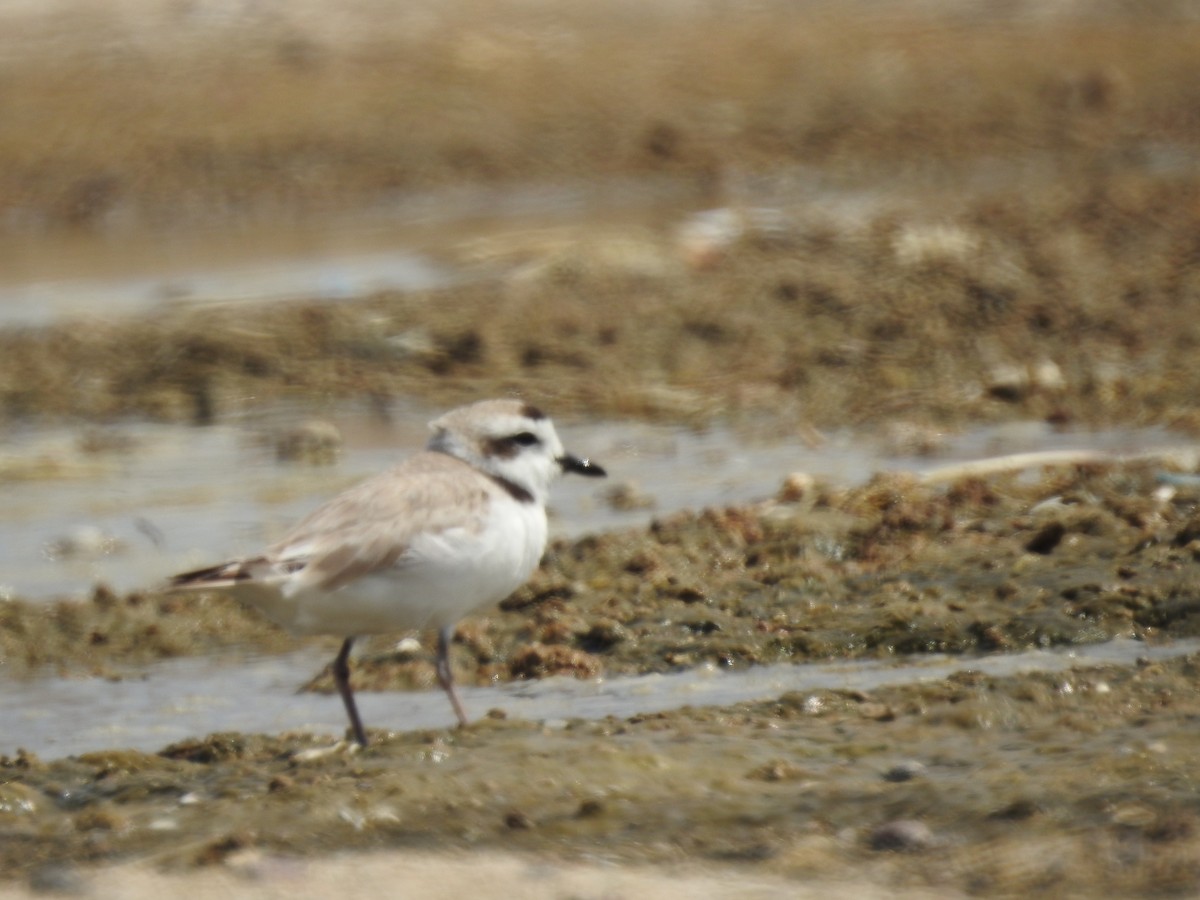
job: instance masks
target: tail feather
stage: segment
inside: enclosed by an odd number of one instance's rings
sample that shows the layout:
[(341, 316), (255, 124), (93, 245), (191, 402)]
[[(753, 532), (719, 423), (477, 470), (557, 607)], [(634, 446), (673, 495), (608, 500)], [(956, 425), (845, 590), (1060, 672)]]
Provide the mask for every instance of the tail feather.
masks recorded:
[(195, 589), (228, 587), (252, 580), (255, 576), (254, 569), (266, 563), (263, 557), (249, 560), (236, 560), (201, 569), (175, 575), (170, 578), (167, 584), (167, 589)]
[(308, 562), (307, 558), (295, 558), (274, 561), (263, 555), (254, 558), (228, 561), (224, 563), (172, 576), (165, 586), (166, 590), (188, 590), (234, 588), (241, 586), (256, 586), (263, 583), (275, 582), (305, 568)]

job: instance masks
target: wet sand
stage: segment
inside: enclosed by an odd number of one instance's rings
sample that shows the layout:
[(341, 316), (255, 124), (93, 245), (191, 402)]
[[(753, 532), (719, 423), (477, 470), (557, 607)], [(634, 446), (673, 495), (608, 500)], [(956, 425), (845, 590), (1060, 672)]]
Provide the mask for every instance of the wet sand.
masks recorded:
[(225, 866), (271, 883), (296, 871), (289, 862), (351, 851), (486, 851), (613, 864), (736, 869), (747, 876), (979, 894), (1031, 891), (1073, 896), (1190, 892), (1195, 883), (1196, 799), (1190, 768), (1196, 657), (1170, 662), (1003, 679), (966, 673), (932, 684), (867, 692), (814, 691), (766, 702), (597, 721), (528, 722), (489, 717), (467, 729), (375, 736), (374, 746), (358, 753), (301, 735), (218, 735), (174, 745), (155, 755), (113, 749), (49, 762), (23, 754), (3, 761), (6, 869), (38, 884), (100, 860), (139, 858), (175, 872)]
[[(641, 221), (450, 229), (426, 254), (460, 278), (432, 289), (208, 304), (166, 293), (131, 311), (33, 319), (0, 330), (0, 419), (13, 430), (49, 422), (75, 428), (148, 419), (190, 432), (289, 404), (444, 405), (501, 393), (533, 397), (557, 414), (767, 432), (800, 443), (844, 427), (879, 429), (914, 455), (937, 455), (947, 430), (1002, 423), (1173, 429), (1185, 441), (1198, 430), (1195, 299), (1200, 283), (1196, 25), (1168, 4), (1038, 13), (1031, 7), (860, 13), (823, 5), (658, 12), (649, 28), (635, 9), (411, 7), (399, 21), (362, 2), (334, 27), (314, 9), (147, 3), (110, 14), (61, 7), (10, 19), (2, 65), (11, 89), (0, 150), (0, 253), (75, 235), (94, 246), (205, 226), (251, 236), (256, 228), (496, 187), (663, 177), (687, 189)], [(227, 733), (185, 739), (154, 753), (114, 746), (59, 759), (18, 751), (0, 759), (0, 891), (301, 893), (334, 880), (412, 878), (426, 896), (453, 896), (505, 877), (523, 891), (656, 893), (665, 885), (746, 897), (821, 887), (821, 895), (1194, 895), (1200, 882), (1194, 752), (1196, 657), (1007, 676), (966, 672), (906, 686), (794, 692), (773, 699), (591, 720), (484, 715), (468, 729), (379, 730), (361, 753), (307, 733)], [(581, 677), (1067, 647), (1124, 638), (1155, 646), (1198, 635), (1196, 461), (1167, 456), (1123, 463), (1087, 460), (925, 479), (893, 474), (848, 487), (780, 467), (772, 499), (655, 515), (651, 525), (555, 541), (539, 574), (493, 614), (462, 623), (453, 652), (459, 678), (476, 685), (557, 675)], [(96, 588), (85, 602), (7, 596), (0, 605), (3, 677), (152, 677), (155, 659), (294, 650), (296, 643), (230, 602)], [(429, 659), (376, 642), (355, 669), (361, 689), (395, 691), (431, 684)], [(64, 475), (37, 467), (3, 474), (29, 485)]]
[(805, 883), (718, 866), (616, 866), (609, 864), (570, 863), (527, 855), (476, 851), (468, 853), (381, 852), (304, 860), (273, 858), (249, 852), (228, 866), (178, 874), (138, 864), (117, 865), (84, 879), (74, 871), (43, 875), (40, 889), (0, 886), (0, 899), (42, 897), (49, 891), (90, 890), (99, 895), (139, 900), (184, 892), (198, 900), (238, 897), (321, 899), (344, 891), (347, 883), (353, 882), (355, 896), (367, 900), (394, 897), (401, 884), (406, 895), (438, 900), (517, 893), (532, 900), (558, 900), (563, 897), (651, 895), (664, 900), (766, 900), (778, 897), (872, 900), (887, 898), (931, 900), (950, 895), (928, 889), (908, 890), (850, 881)]
[[(1189, 777), (1195, 656), (1002, 677), (967, 671), (908, 686), (792, 692), (773, 700), (595, 720), (513, 720), (497, 709), (467, 728), (372, 734), (373, 746), (357, 752), (323, 736), (222, 734), (175, 743), (156, 754), (113, 748), (50, 761), (23, 752), (1, 759), (8, 871), (36, 881), (64, 865), (138, 857), (174, 869), (338, 851), (471, 848), (627, 863), (734, 865), (771, 876), (990, 893), (1034, 889), (1077, 895), (1191, 889), (1196, 801)], [(1010, 475), (930, 485), (895, 476), (848, 491), (665, 518), (649, 528), (556, 543), (540, 574), (496, 615), (469, 620), (458, 629), (454, 663), (466, 683), (571, 673), (580, 677), (864, 656), (888, 658), (1096, 643), (1119, 635), (1155, 644), (1196, 634), (1194, 494), (1162, 487), (1154, 465), (1073, 466), (1035, 478)], [(25, 651), (27, 665), (125, 672), (138, 654), (211, 653), (223, 643), (280, 646), (281, 637), (251, 614), (213, 597), (197, 605), (170, 598), (97, 596), (90, 604), (5, 604), (6, 659)], [(429, 659), (385, 650), (357, 663), (355, 679), (364, 690), (430, 685)], [(60, 656), (34, 660), (33, 648)]]

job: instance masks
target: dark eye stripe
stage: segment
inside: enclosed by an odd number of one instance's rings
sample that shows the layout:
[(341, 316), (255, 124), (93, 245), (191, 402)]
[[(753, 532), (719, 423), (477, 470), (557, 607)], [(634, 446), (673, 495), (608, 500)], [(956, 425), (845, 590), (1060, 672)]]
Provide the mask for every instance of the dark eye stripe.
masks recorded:
[(540, 438), (531, 432), (521, 432), (514, 435), (486, 439), (484, 443), (484, 453), (488, 456), (504, 459), (511, 459), (520, 453), (522, 448), (541, 444)]

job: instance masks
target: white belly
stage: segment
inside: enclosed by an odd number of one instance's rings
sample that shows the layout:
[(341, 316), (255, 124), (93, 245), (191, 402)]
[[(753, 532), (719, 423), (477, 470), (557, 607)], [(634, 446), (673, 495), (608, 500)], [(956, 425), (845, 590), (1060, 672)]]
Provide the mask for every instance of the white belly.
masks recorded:
[(542, 557), (548, 535), (544, 508), (538, 503), (520, 503), (506, 498), (492, 504), (490, 517), (481, 530), (458, 528), (414, 538), (409, 552), (396, 565), (359, 578), (334, 591), (326, 592), (297, 580), (280, 584), (273, 596), (245, 596), (280, 624), (299, 634), (332, 634), (348, 636), (448, 626), (477, 610), (501, 601), (527, 580)]

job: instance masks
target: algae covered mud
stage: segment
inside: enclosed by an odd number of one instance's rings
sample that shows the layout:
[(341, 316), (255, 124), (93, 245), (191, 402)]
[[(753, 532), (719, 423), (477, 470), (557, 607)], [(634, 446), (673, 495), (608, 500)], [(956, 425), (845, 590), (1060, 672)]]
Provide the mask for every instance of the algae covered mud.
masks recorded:
[[(599, 718), (510, 719), (498, 694), (495, 708), (470, 728), (374, 733), (372, 747), (357, 754), (316, 735), (227, 733), (177, 742), (155, 754), (114, 748), (49, 761), (23, 751), (3, 758), (6, 871), (41, 880), (78, 876), (70, 866), (101, 860), (148, 858), (168, 867), (229, 864), (347, 849), (490, 848), (629, 862), (733, 864), (761, 874), (982, 892), (1036, 889), (1082, 894), (1190, 891), (1195, 885), (1197, 802), (1194, 779), (1195, 654), (1159, 656), (1154, 647), (1198, 632), (1196, 494), (1163, 485), (1157, 464), (1069, 467), (1035, 479), (1011, 474), (931, 486), (893, 475), (853, 490), (822, 489), (756, 506), (670, 516), (648, 528), (556, 543), (540, 575), (497, 613), (459, 627), (455, 663), (462, 679), (486, 683), (564, 673), (586, 677), (850, 657), (919, 659), (926, 652), (996, 652), (1134, 638), (1148, 647), (1136, 664), (1096, 663), (1018, 675), (986, 675), (970, 667), (897, 686), (803, 689), (767, 701)], [(128, 672), (132, 652), (204, 653), (232, 642), (278, 642), (278, 635), (231, 604), (98, 595), (90, 604), (6, 605), (6, 658), (38, 648), (58, 667)], [(384, 649), (362, 661), (357, 677), (371, 689), (432, 684), (429, 660)]]
[[(88, 327), (32, 314), (0, 333), (0, 411), (7, 419), (51, 415), (213, 422), (280, 398), (381, 401), (413, 397), (438, 408), (508, 391), (542, 390), (554, 412), (697, 422), (754, 410), (790, 426), (899, 422), (923, 428), (1025, 417), (1062, 423), (1193, 426), (1197, 210), (1196, 21), (1169, 2), (1044, 12), (1040, 5), (913, 11), (773, 2), (746, 10), (685, 3), (645, 12), (622, 4), (512, 4), (481, 13), (471, 4), (412, 5), (396, 20), (365, 0), (330, 24), (315, 5), (262, 6), (240, 20), (225, 3), (139, 3), (120, 16), (10, 16), (0, 38), (11, 102), (0, 128), (0, 247), (5, 297), (52, 310), (59, 295), (112, 297), (115, 259), (142, 247), (127, 267), (157, 273), (135, 315), (108, 315), (104, 304), (88, 304)], [(280, 304), (203, 303), (216, 275), (253, 295), (250, 247), (282, 269), (345, 251), (343, 230), (400, 264), (415, 253), (448, 275), (399, 281), (433, 288), (403, 292), (336, 274), (306, 295), (284, 276)], [(225, 246), (193, 255), (197, 233)]]
[[(957, 431), (1033, 420), (1048, 429), (1153, 429), (1186, 446), (1196, 435), (1200, 207), (1197, 22), (1180, 3), (923, 7), (766, 3), (753, 6), (409, 3), (402, 14), (364, 0), (332, 18), (315, 5), (137, 2), (107, 11), (68, 0), (39, 9), (7, 7), (0, 42), (5, 112), (0, 118), (0, 297), (19, 306), (0, 315), (0, 404), (5, 531), (15, 536), (48, 500), (97, 510), (96, 479), (136, 476), (150, 456), (120, 439), (158, 429), (205, 447), (229, 425), (294, 408), (329, 420), (351, 405), (378, 418), (508, 393), (534, 398), (559, 418), (649, 422), (685, 438), (712, 429), (813, 447), (850, 429), (936, 462)], [(890, 892), (1191, 895), (1200, 887), (1194, 654), (1171, 655), (1199, 632), (1200, 501), (1193, 457), (1165, 453), (1121, 462), (1091, 456), (1015, 469), (960, 469), (940, 480), (890, 473), (851, 485), (779, 457), (755, 503), (686, 502), (644, 512), (651, 523), (561, 536), (535, 578), (494, 612), (459, 627), (453, 661), (480, 720), (465, 730), (376, 731), (371, 749), (353, 754), (308, 729), (257, 727), (142, 746), (92, 746), (67, 758), (10, 748), (0, 762), (0, 890), (89, 890), (110, 863), (137, 861), (200, 881), (217, 870), (269, 892), (311, 860), (345, 851), (517, 852), (524, 858), (663, 865), (799, 891), (808, 881)], [(158, 677), (157, 660), (236, 666), (242, 656), (327, 658), (324, 643), (299, 644), (217, 596), (186, 602), (150, 591), (86, 584), (87, 600), (8, 595), (0, 606), (2, 678), (117, 692)], [(554, 676), (619, 679), (839, 662), (920, 666), (930, 653), (1010, 659), (1033, 648), (1098, 647), (1144, 645), (1122, 664), (1091, 660), (1045, 672), (933, 670), (924, 682), (801, 688), (762, 699), (587, 718), (506, 710), (500, 687)], [(433, 680), (428, 657), (412, 644), (369, 646), (355, 676), (383, 707)], [(276, 261), (326, 253), (329, 231), (362, 237), (334, 248), (357, 274), (304, 291), (299, 263), (269, 290), (245, 286)], [(324, 423), (301, 461), (275, 443), (289, 503), (304, 482), (352, 477)], [(20, 432), (49, 428), (71, 436), (69, 455), (20, 456)], [(653, 502), (650, 482), (595, 501), (625, 509)], [(76, 300), (124, 293), (141, 292), (117, 311)]]
[(713, 710), (687, 710), (623, 720), (543, 724), (490, 718), (466, 730), (386, 736), (366, 753), (350, 754), (304, 736), (218, 735), (169, 747), (156, 755), (110, 750), (50, 763), (22, 755), (4, 765), (8, 871), (35, 871), (47, 882), (65, 864), (141, 856), (173, 868), (235, 863), (270, 886), (270, 856), (303, 857), (343, 850), (486, 848), (628, 862), (735, 864), (750, 878), (767, 873), (803, 880), (849, 879), (901, 887), (922, 886), (982, 893), (1028, 890), (1087, 895), (1189, 892), (1195, 883), (1196, 820), (1193, 753), (1187, 724), (1195, 720), (1195, 660), (1011, 679), (966, 675), (921, 687), (856, 695), (823, 691)]

